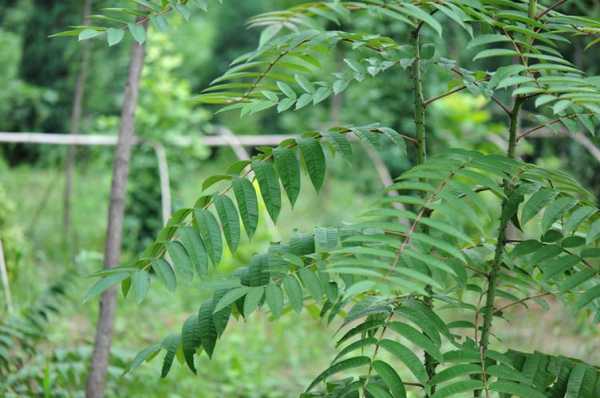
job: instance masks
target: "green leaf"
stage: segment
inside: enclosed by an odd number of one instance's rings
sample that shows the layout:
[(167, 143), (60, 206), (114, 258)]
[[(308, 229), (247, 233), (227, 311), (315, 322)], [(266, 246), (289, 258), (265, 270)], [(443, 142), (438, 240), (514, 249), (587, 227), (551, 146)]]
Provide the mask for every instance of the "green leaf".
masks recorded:
[[(218, 311), (213, 311), (213, 320), (218, 336), (221, 336), (225, 330), (233, 310), (231, 306)], [(227, 293), (230, 290), (226, 288), (222, 288), (215, 291), (213, 295), (213, 300), (212, 300), (215, 305), (215, 310), (217, 304)]]
[(317, 192), (320, 190), (323, 184), (326, 170), (326, 162), (324, 153), (320, 144), (315, 138), (305, 138), (298, 141), (299, 146), (311, 181)]
[(348, 345), (338, 352), (338, 353), (332, 362), (337, 362), (341, 358), (352, 352), (359, 350), (362, 352), (364, 352), (365, 347), (377, 345), (378, 339), (371, 337), (361, 338)]
[(339, 244), (338, 229), (334, 228), (315, 227), (314, 240), (315, 240), (316, 252), (320, 253), (333, 250), (337, 248)]
[(191, 12), (189, 8), (184, 4), (175, 4), (175, 8), (182, 17), (187, 21), (189, 20), (191, 16)]
[(575, 210), (572, 215), (565, 224), (565, 231), (568, 235), (568, 233), (576, 230), (582, 222), (583, 222), (598, 210), (596, 208), (589, 206), (583, 206)]
[(287, 84), (283, 82), (277, 81), (277, 85), (282, 92), (290, 99), (292, 100), (292, 104), (296, 99), (297, 95), (293, 89)]
[(392, 396), (386, 389), (381, 386), (377, 384), (372, 383), (368, 383), (370, 384), (367, 384), (366, 389), (370, 394), (373, 398), (393, 398)]
[(405, 364), (405, 365), (422, 384), (427, 383), (428, 377), (425, 368), (418, 357), (413, 352), (413, 351), (398, 342), (387, 339), (384, 339), (380, 341), (379, 345), (387, 351)]
[(252, 168), (255, 173), (260, 188), (261, 194), (269, 214), (274, 223), (276, 222), (281, 209), (281, 192), (278, 177), (272, 163), (268, 161), (260, 161), (256, 160), (252, 162)]
[(336, 80), (333, 85), (333, 91), (334, 95), (337, 95), (344, 91), (348, 86), (349, 85), (349, 81), (347, 80)]
[(247, 294), (250, 288), (246, 286), (242, 286), (237, 288), (232, 289), (225, 293), (216, 304), (214, 312), (218, 312), (228, 307), (239, 299)]
[(311, 94), (315, 91), (314, 87), (311, 82), (310, 82), (302, 75), (296, 74), (294, 77), (296, 81), (300, 86), (306, 93)]
[(392, 394), (393, 398), (406, 398), (407, 396), (405, 387), (401, 378), (391, 366), (385, 362), (379, 360), (375, 360), (372, 365), (374, 369), (388, 387)]
[(526, 385), (505, 381), (498, 381), (493, 383), (489, 386), (490, 390), (505, 394), (508, 394), (524, 398), (546, 398), (546, 395), (535, 389)]
[(217, 183), (221, 181), (227, 180), (231, 180), (232, 176), (228, 174), (216, 174), (218, 175), (213, 175), (207, 178), (203, 181), (202, 188), (203, 191), (206, 190)]
[(435, 394), (432, 395), (431, 398), (444, 398), (456, 395), (457, 394), (474, 391), (475, 390), (481, 390), (484, 386), (483, 382), (478, 380), (465, 380), (450, 384), (445, 386), (438, 389)]
[(595, 286), (587, 290), (587, 291), (580, 295), (575, 305), (575, 309), (580, 310), (591, 302), (600, 297), (600, 284)]
[(278, 318), (282, 314), (284, 302), (284, 298), (283, 293), (281, 289), (278, 285), (272, 284), (268, 284), (265, 289), (265, 293), (266, 301), (272, 313), (274, 318)]
[(518, 75), (516, 76), (510, 76), (500, 81), (496, 87), (496, 89), (500, 89), (523, 84), (530, 83), (535, 81), (536, 80), (528, 76), (524, 76)]
[(509, 77), (520, 73), (526, 69), (525, 65), (517, 64), (502, 66), (496, 69), (489, 82), (488, 85), (491, 89), (495, 88), (500, 82)]
[(136, 23), (128, 23), (128, 28), (135, 41), (136, 41), (140, 44), (144, 43), (146, 39), (146, 32), (145, 27), (141, 25)]
[(203, 209), (196, 209), (194, 212), (194, 225), (206, 247), (208, 254), (214, 266), (217, 266), (221, 261), (223, 249), (223, 245), (220, 228), (217, 220), (213, 214), (209, 210)]
[(576, 205), (577, 201), (576, 199), (569, 197), (561, 197), (552, 202), (549, 206), (545, 209), (542, 221), (542, 230), (546, 231), (558, 220), (565, 215), (566, 212)]
[(172, 268), (170, 264), (164, 259), (160, 258), (153, 261), (152, 263), (152, 267), (158, 277), (168, 290), (173, 291), (177, 288), (176, 279), (175, 273)]
[(210, 300), (203, 303), (200, 307), (198, 313), (198, 330), (202, 346), (210, 358), (212, 358), (218, 334), (216, 328), (213, 318), (213, 314), (215, 307), (214, 300)]
[(331, 140), (336, 150), (341, 153), (344, 158), (345, 159), (350, 162), (352, 159), (352, 147), (345, 134), (336, 132), (331, 130), (327, 135)]
[(258, 286), (264, 286), (268, 284), (270, 279), (270, 275), (268, 271), (269, 262), (268, 261), (268, 256), (265, 254), (253, 256), (245, 274), (242, 278), (242, 284), (244, 285), (253, 287)]
[(180, 227), (179, 231), (181, 242), (182, 242), (198, 275), (206, 275), (208, 272), (208, 255), (201, 237), (195, 228), (190, 226)]
[(397, 310), (400, 315), (409, 320), (415, 324), (434, 342), (436, 346), (440, 346), (441, 342), (440, 335), (437, 327), (435, 323), (427, 316), (422, 312), (418, 310), (406, 306), (402, 306)]
[(565, 398), (591, 398), (593, 393), (593, 384), (595, 380), (590, 380), (587, 378), (588, 372), (592, 374), (598, 372), (594, 369), (590, 369), (590, 367), (583, 363), (577, 363), (570, 373), (568, 381), (566, 395), (565, 393)]
[(565, 255), (563, 256), (557, 257), (543, 263), (541, 267), (543, 271), (543, 280), (548, 281), (556, 276), (561, 274), (569, 270), (574, 266), (580, 262), (580, 258), (576, 256), (572, 255)]
[(290, 304), (294, 310), (298, 313), (302, 312), (303, 304), (303, 294), (302, 289), (299, 283), (295, 277), (291, 275), (287, 275), (283, 280), (283, 286), (287, 294)]
[(258, 47), (261, 48), (266, 44), (272, 40), (282, 28), (282, 25), (278, 24), (274, 25), (272, 25), (267, 27), (267, 28), (262, 31), (259, 39), (259, 43)]
[(150, 283), (150, 277), (149, 273), (144, 270), (139, 270), (132, 275), (132, 289), (136, 303), (140, 304), (144, 299), (149, 289)]
[(363, 356), (359, 356), (344, 360), (334, 364), (317, 376), (309, 386), (306, 391), (310, 391), (317, 385), (331, 376), (344, 371), (355, 368), (367, 365), (370, 363), (370, 358)]
[(520, 55), (514, 50), (506, 49), (488, 49), (482, 51), (475, 55), (476, 56), (472, 59), (475, 61), (481, 59), (493, 57), (508, 56), (512, 57)]
[(98, 36), (102, 34), (102, 32), (94, 29), (84, 29), (79, 33), (78, 38), (79, 41), (87, 40)]
[(493, 365), (486, 368), (487, 373), (492, 376), (509, 381), (513, 381), (528, 384), (530, 384), (530, 379), (517, 370), (505, 365)]
[(144, 361), (148, 361), (154, 358), (158, 353), (161, 349), (161, 344), (157, 343), (150, 346), (138, 353), (131, 363), (128, 368), (124, 373), (124, 375), (138, 368)]
[(306, 94), (302, 94), (298, 100), (297, 100), (295, 109), (297, 110), (302, 108), (306, 106), (312, 102), (314, 100), (313, 99), (312, 95), (305, 93)]
[(198, 318), (196, 315), (191, 315), (182, 325), (181, 337), (182, 347), (185, 360), (188, 366), (192, 372), (196, 373), (194, 358), (197, 349), (201, 344), (201, 339)]
[(303, 284), (307, 289), (316, 302), (320, 302), (323, 293), (321, 289), (321, 285), (319, 280), (315, 273), (305, 268), (301, 268), (298, 273), (301, 280)]
[(276, 168), (291, 205), (293, 207), (297, 199), (300, 192), (301, 182), (299, 164), (295, 152), (291, 149), (283, 147), (278, 147), (273, 152), (274, 160)]
[(239, 177), (234, 179), (232, 185), (244, 227), (249, 239), (251, 239), (256, 230), (258, 222), (258, 202), (255, 190), (250, 181), (245, 178)]
[(427, 336), (420, 332), (416, 329), (407, 324), (400, 322), (389, 322), (389, 328), (408, 340), (415, 345), (421, 348), (435, 359), (441, 363), (444, 360), (438, 348)]
[(154, 16), (150, 16), (151, 21), (157, 29), (161, 32), (166, 32), (168, 29), (168, 22), (166, 18), (162, 15), (158, 15)]
[(181, 339), (179, 335), (173, 335), (175, 334), (167, 336), (162, 343), (162, 348), (166, 351), (164, 356), (162, 368), (161, 373), (161, 377), (164, 378), (168, 375), (175, 357), (177, 349), (180, 343)]
[(224, 235), (230, 250), (233, 254), (236, 251), (240, 240), (241, 232), (240, 222), (236, 207), (231, 199), (225, 195), (218, 195), (215, 200), (215, 205), (223, 230)]
[(176, 270), (184, 279), (190, 280), (193, 278), (193, 274), (191, 261), (185, 248), (181, 242), (177, 241), (171, 241), (166, 243), (167, 251)]
[(523, 206), (521, 214), (521, 224), (523, 226), (535, 216), (539, 213), (540, 210), (548, 204), (554, 199), (556, 195), (556, 191), (546, 188), (542, 188), (533, 194), (527, 202)]
[(423, 22), (428, 25), (436, 31), (441, 38), (442, 35), (442, 27), (440, 23), (431, 15), (427, 12), (424, 11), (420, 8), (410, 3), (402, 3), (402, 11), (411, 16)]
[(95, 283), (87, 292), (85, 296), (83, 301), (86, 302), (90, 299), (100, 294), (107, 289), (119, 283), (129, 277), (131, 275), (128, 273), (115, 273), (102, 278)]
[(590, 269), (586, 269), (582, 271), (574, 274), (570, 276), (563, 281), (559, 285), (559, 289), (561, 293), (565, 293), (573, 289), (587, 281), (595, 275), (595, 271)]
[(437, 385), (460, 377), (469, 376), (473, 374), (480, 374), (482, 370), (480, 364), (472, 364), (460, 364), (453, 366), (447, 368), (437, 372), (431, 379), (430, 382), (431, 385)]
[(253, 312), (257, 309), (260, 303), (263, 298), (265, 290), (263, 286), (258, 286), (249, 288), (248, 294), (245, 296), (243, 311), (244, 317), (248, 317)]
[(123, 38), (125, 33), (124, 30), (116, 28), (108, 28), (107, 31), (107, 42), (109, 46), (112, 46), (118, 44)]
[(296, 99), (290, 98), (283, 98), (279, 103), (277, 107), (277, 112), (280, 113), (285, 111), (289, 109), (296, 103)]
[(469, 42), (466, 49), (471, 49), (480, 46), (492, 43), (501, 42), (509, 42), (510, 40), (506, 35), (498, 34), (482, 34)]

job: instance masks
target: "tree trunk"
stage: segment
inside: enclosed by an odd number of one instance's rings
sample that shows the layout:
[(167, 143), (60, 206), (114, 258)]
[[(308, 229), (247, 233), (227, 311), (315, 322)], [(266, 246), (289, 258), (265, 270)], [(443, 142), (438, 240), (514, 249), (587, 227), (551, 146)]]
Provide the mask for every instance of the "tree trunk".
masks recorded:
[[(63, 202), (63, 236), (66, 253), (69, 258), (73, 255), (76, 239), (71, 239), (71, 201), (73, 188), (74, 170), (76, 147), (70, 145), (67, 149), (67, 153), (65, 161), (65, 182)], [(70, 124), (70, 134), (78, 134), (80, 129), (80, 125), (82, 113), (82, 106), (89, 66), (90, 54), (90, 45), (86, 42), (82, 43), (80, 67), (77, 78), (73, 100)], [(90, 22), (92, 0), (85, 0), (83, 12), (83, 24), (87, 26)]]
[[(121, 122), (113, 166), (113, 170), (104, 258), (105, 268), (111, 268), (118, 265), (121, 250), (126, 191), (131, 150), (135, 140), (134, 132), (135, 112), (137, 101), (141, 74), (145, 55), (144, 46), (135, 42), (132, 46), (128, 77), (122, 107)], [(101, 296), (94, 348), (91, 361), (91, 365), (86, 387), (86, 398), (101, 398), (104, 394), (105, 382), (112, 339), (113, 324), (116, 305), (116, 286), (105, 291)]]

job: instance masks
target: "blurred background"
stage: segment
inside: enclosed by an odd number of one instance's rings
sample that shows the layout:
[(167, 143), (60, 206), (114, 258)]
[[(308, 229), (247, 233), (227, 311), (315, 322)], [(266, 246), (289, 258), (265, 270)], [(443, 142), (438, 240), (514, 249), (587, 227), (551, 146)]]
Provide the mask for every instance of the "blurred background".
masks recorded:
[[(172, 17), (168, 34), (150, 28), (135, 131), (144, 142), (135, 147), (131, 165), (125, 226), (124, 259), (135, 257), (155, 236), (162, 224), (160, 183), (154, 143), (164, 148), (168, 162), (173, 209), (191, 205), (200, 194), (203, 178), (223, 172), (237, 157), (232, 148), (204, 146), (202, 137), (217, 134), (223, 125), (236, 135), (294, 134), (338, 124), (366, 124), (378, 122), (408, 135), (413, 134), (411, 81), (408, 72), (399, 68), (367, 80), (316, 106), (279, 115), (274, 109), (240, 119), (237, 112), (214, 114), (215, 108), (192, 106), (190, 99), (226, 70), (230, 60), (256, 47), (260, 32), (245, 28), (248, 17), (300, 3), (292, 0), (244, 0), (213, 7), (207, 14), (195, 15), (189, 24)], [(83, 303), (84, 293), (93, 280), (85, 277), (101, 267), (114, 147), (108, 146), (77, 147), (74, 159), (74, 180), (69, 223), (65, 226), (64, 199), (67, 146), (0, 143), (0, 233), (14, 310), (9, 314), (4, 293), (0, 299), (0, 327), (45, 304), (54, 308), (50, 322), (35, 330), (35, 346), (24, 355), (19, 382), (40, 392), (38, 396), (82, 397), (97, 315), (97, 301)], [(107, 394), (112, 397), (205, 397), (274, 398), (295, 396), (332, 357), (334, 341), (315, 313), (288, 314), (278, 323), (269, 323), (265, 314), (232, 325), (214, 359), (202, 363), (197, 376), (177, 364), (168, 379), (160, 380), (160, 360), (122, 377), (121, 373), (137, 351), (175, 330), (204, 297), (201, 283), (197, 279), (173, 294), (157, 284), (142, 306), (120, 297)], [(82, 44), (73, 39), (47, 37), (83, 20), (83, 0), (0, 0), (0, 132), (68, 133), (77, 78), (82, 67)], [(307, 189), (292, 212), (287, 208), (278, 227), (262, 224), (255, 239), (225, 261), (219, 272), (231, 272), (269, 244), (316, 225), (332, 225), (351, 220), (365, 205), (379, 197), (386, 178), (395, 177), (412, 164), (395, 148), (375, 150), (356, 145), (353, 164), (336, 159), (320, 196)], [(427, 113), (432, 152), (459, 145), (499, 153), (505, 145), (504, 116), (485, 97), (465, 90), (435, 103)], [(558, 352), (600, 363), (600, 329), (565, 314), (557, 303), (523, 317), (517, 309), (497, 336), (521, 349)], [(127, 42), (114, 47), (88, 40), (89, 59), (79, 134), (117, 134), (129, 53)], [(596, 139), (575, 140), (558, 134), (521, 143), (519, 156), (547, 167), (569, 171), (594, 193), (600, 196), (600, 142)], [(428, 36), (437, 54), (456, 59), (465, 67), (471, 67), (467, 36), (449, 23), (445, 41)], [(580, 68), (592, 74), (600, 74), (600, 53), (577, 44), (565, 49)], [(391, 35), (402, 41), (404, 27), (372, 18), (354, 20), (355, 29)], [(445, 69), (431, 67), (427, 72), (427, 98), (446, 91), (452, 78)], [(573, 12), (600, 17), (600, 1), (569, 1)], [(333, 72), (344, 58), (342, 50), (332, 51), (323, 62)], [(93, 0), (93, 9), (115, 5), (117, 0)]]

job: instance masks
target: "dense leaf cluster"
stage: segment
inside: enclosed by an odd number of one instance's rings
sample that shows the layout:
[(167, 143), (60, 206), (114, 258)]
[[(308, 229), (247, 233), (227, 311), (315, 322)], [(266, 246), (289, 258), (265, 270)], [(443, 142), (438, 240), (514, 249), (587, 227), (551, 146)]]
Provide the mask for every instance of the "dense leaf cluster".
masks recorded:
[[(167, 376), (176, 356), (194, 372), (202, 351), (211, 358), (231, 316), (247, 318), (260, 308), (276, 319), (285, 311), (316, 307), (326, 323), (339, 322), (338, 354), (308, 387), (303, 397), (405, 397), (412, 393), (434, 398), (455, 396), (546, 397), (600, 397), (600, 379), (597, 368), (578, 360), (539, 353), (501, 352), (490, 347), (494, 318), (503, 318), (508, 309), (534, 301), (545, 306), (544, 297), (557, 297), (573, 309), (598, 315), (600, 294), (600, 211), (593, 196), (569, 175), (515, 159), (517, 141), (544, 128), (596, 131), (600, 120), (600, 78), (585, 75), (561, 54), (561, 46), (573, 36), (590, 35), (589, 48), (598, 42), (598, 21), (563, 14), (534, 1), (466, 0), (416, 2), (367, 0), (355, 1), (309, 2), (285, 11), (265, 14), (250, 20), (251, 27), (265, 27), (257, 50), (234, 61), (231, 68), (198, 97), (198, 102), (225, 105), (223, 110), (240, 109), (243, 116), (276, 106), (279, 112), (320, 102), (355, 83), (398, 66), (411, 69), (415, 85), (415, 123), (417, 163), (386, 189), (392, 194), (375, 203), (353, 224), (330, 228), (316, 227), (314, 232), (272, 246), (219, 284), (210, 298), (182, 324), (181, 330), (139, 353), (131, 367), (135, 368), (164, 350), (162, 376)], [(90, 291), (92, 296), (117, 283), (141, 302), (149, 289), (152, 271), (170, 289), (176, 289), (178, 279), (206, 275), (210, 265), (219, 265), (225, 245), (233, 252), (239, 245), (242, 227), (251, 239), (260, 218), (258, 188), (270, 219), (277, 223), (282, 205), (282, 189), (293, 207), (301, 189), (302, 165), (317, 192), (325, 179), (327, 148), (351, 158), (350, 134), (375, 145), (385, 138), (406, 151), (405, 137), (378, 125), (343, 127), (282, 142), (277, 148), (264, 148), (252, 160), (238, 162), (223, 174), (206, 179), (202, 189), (211, 191), (218, 182), (226, 188), (201, 196), (193, 208), (180, 209), (136, 264), (97, 273), (102, 277)], [(431, 101), (423, 100), (421, 68), (442, 66), (456, 75), (459, 82), (443, 97), (466, 88), (491, 98), (509, 117), (508, 157), (457, 149), (426, 159), (424, 110)], [(434, 53), (430, 43), (421, 44), (425, 29), (442, 36), (444, 22), (458, 23), (472, 38), (468, 49), (476, 49), (473, 61), (504, 57), (510, 63), (495, 70), (469, 71)], [(405, 24), (412, 31), (407, 40), (348, 30), (356, 12)], [(320, 74), (319, 55), (339, 46), (347, 47), (345, 70)], [(538, 113), (541, 125), (519, 131), (519, 111), (525, 106)], [(496, 95), (507, 90), (515, 100), (506, 106)], [(339, 30), (324, 30), (324, 22), (341, 26)]]

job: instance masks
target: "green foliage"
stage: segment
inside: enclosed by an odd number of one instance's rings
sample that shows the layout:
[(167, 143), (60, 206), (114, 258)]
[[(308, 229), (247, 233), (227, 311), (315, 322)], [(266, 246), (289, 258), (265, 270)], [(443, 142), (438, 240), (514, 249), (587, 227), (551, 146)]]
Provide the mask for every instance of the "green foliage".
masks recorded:
[(56, 314), (60, 314), (67, 302), (67, 290), (72, 282), (73, 277), (68, 274), (61, 277), (59, 281), (48, 288), (30, 307), (23, 309), (21, 313), (9, 316), (0, 323), (0, 376), (2, 380), (0, 387), (1, 394), (22, 394), (35, 391), (42, 388), (36, 377), (31, 374), (30, 362), (38, 353), (41, 343), (46, 340), (48, 327)]
[(88, 26), (71, 26), (71, 30), (54, 34), (52, 37), (75, 36), (81, 41), (101, 37), (105, 39), (110, 47), (121, 42), (127, 31), (135, 41), (143, 44), (146, 40), (146, 31), (143, 25), (151, 22), (158, 31), (166, 31), (168, 27), (168, 17), (174, 14), (180, 14), (185, 20), (189, 20), (195, 11), (208, 11), (209, 0), (134, 0), (129, 7), (112, 7), (104, 9), (105, 14), (98, 14), (90, 16), (95, 24)]
[[(455, 148), (425, 159), (425, 136), (408, 137), (416, 146), (417, 162), (385, 189), (391, 193), (370, 206), (355, 222), (337, 227), (315, 227), (313, 233), (295, 236), (286, 243), (276, 243), (220, 282), (211, 296), (184, 323), (180, 334), (142, 350), (132, 368), (165, 350), (161, 376), (166, 377), (180, 346), (188, 367), (195, 372), (203, 351), (212, 359), (232, 317), (248, 319), (258, 311), (269, 312), (274, 321), (285, 311), (316, 311), (326, 324), (339, 323), (338, 356), (311, 382), (302, 397), (405, 397), (409, 394), (434, 398), (457, 396), (542, 397), (593, 397), (598, 395), (598, 368), (581, 361), (548, 354), (499, 349), (491, 342), (495, 318), (504, 318), (509, 308), (554, 295), (573, 312), (600, 317), (600, 269), (598, 265), (600, 238), (600, 211), (593, 195), (567, 174), (515, 159), (516, 143), (541, 129), (561, 127), (572, 133), (584, 129), (593, 134), (600, 121), (598, 77), (587, 76), (562, 55), (559, 45), (575, 36), (589, 36), (589, 48), (597, 43), (598, 23), (592, 19), (568, 15), (532, 2), (476, 1), (422, 2), (376, 1), (308, 2), (285, 11), (268, 13), (251, 19), (250, 26), (264, 28), (257, 49), (234, 60), (231, 67), (197, 98), (198, 103), (222, 105), (221, 111), (239, 109), (242, 117), (275, 107), (279, 113), (317, 104), (368, 78), (398, 67), (413, 69), (416, 129), (425, 134), (424, 110), (430, 103), (464, 89), (491, 99), (509, 116), (508, 156)], [(258, 191), (271, 220), (277, 223), (282, 207), (281, 183), (292, 207), (301, 191), (300, 175), (304, 172), (317, 192), (323, 187), (330, 151), (351, 158), (349, 135), (375, 147), (394, 145), (406, 152), (405, 138), (390, 128), (375, 125), (337, 127), (284, 141), (277, 148), (263, 148), (249, 161), (238, 162), (225, 173), (207, 179), (195, 207), (179, 210), (135, 263), (96, 274), (102, 277), (91, 290), (95, 293), (121, 281), (140, 301), (148, 290), (145, 270), (158, 264), (163, 281), (173, 289), (172, 270), (181, 278), (203, 277), (207, 256), (216, 268), (223, 258), (224, 240), (233, 253), (239, 245), (241, 223), (250, 239), (260, 221)], [(469, 70), (436, 53), (428, 41), (443, 35), (449, 22), (457, 25), (473, 38), (468, 47), (474, 61), (500, 58), (512, 62), (495, 70)], [(442, 68), (458, 77), (449, 92), (425, 101), (423, 91), (422, 68)], [(362, 13), (403, 25), (411, 34), (387, 36), (354, 31), (353, 18)], [(321, 56), (341, 46), (348, 52), (341, 70), (322, 74)], [(523, 106), (538, 114), (541, 123), (520, 132), (518, 120)], [(515, 101), (510, 108), (497, 97), (507, 92)], [(507, 238), (511, 228), (520, 239)], [(340, 30), (326, 29), (334, 23)]]

